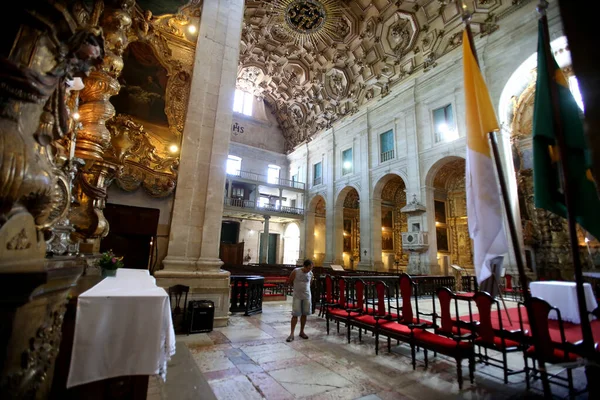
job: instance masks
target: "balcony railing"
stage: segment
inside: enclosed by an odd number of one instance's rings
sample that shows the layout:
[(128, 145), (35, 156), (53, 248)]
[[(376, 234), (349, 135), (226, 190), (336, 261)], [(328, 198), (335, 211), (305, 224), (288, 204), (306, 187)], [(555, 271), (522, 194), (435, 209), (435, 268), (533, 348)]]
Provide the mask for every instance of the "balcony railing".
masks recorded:
[(267, 175), (264, 175), (246, 171), (236, 171), (233, 173), (227, 173), (228, 176), (260, 182), (264, 183), (277, 185), (284, 186), (292, 188), (304, 190), (306, 185), (302, 182), (294, 181), (289, 179), (268, 177)]
[(252, 209), (260, 211), (268, 211), (287, 214), (300, 215), (304, 215), (304, 210), (300, 208), (270, 204), (258, 204), (252, 200), (247, 200), (232, 198), (224, 198), (224, 206), (237, 207), (247, 209)]
[(385, 162), (394, 158), (394, 150), (388, 150), (390, 151), (382, 152), (381, 155), (381, 162)]
[(314, 178), (313, 182), (313, 186), (316, 186), (322, 184), (322, 177), (316, 177), (318, 178)]

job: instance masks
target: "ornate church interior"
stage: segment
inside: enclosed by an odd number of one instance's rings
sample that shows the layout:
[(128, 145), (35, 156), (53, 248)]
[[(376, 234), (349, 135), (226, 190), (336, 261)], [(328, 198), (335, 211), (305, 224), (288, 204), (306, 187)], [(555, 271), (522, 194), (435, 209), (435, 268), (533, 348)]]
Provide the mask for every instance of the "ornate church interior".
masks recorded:
[[(548, 97), (566, 94), (575, 102), (588, 139), (580, 141), (591, 183), (600, 170), (594, 72), (585, 59), (584, 41), (572, 24), (583, 13), (555, 0), (29, 0), (18, 2), (3, 23), (0, 96), (0, 245), (1, 329), (0, 399), (306, 399), (587, 398), (598, 394), (600, 328), (600, 239), (575, 214), (568, 199), (599, 196), (569, 191), (564, 170), (559, 182), (564, 216), (538, 205), (540, 114), (540, 80), (554, 66)], [(498, 150), (489, 185), (501, 195), (502, 233), (508, 249), (491, 262), (489, 278), (481, 279), (473, 233), (492, 220), (473, 217), (468, 94), (465, 88), (464, 50), (468, 36), (493, 109)], [(310, 311), (302, 336), (288, 337), (294, 295), (289, 284), (306, 260), (312, 260)], [(561, 127), (554, 97), (553, 139), (560, 146)], [(542, 36), (553, 66), (540, 65)], [(562, 152), (552, 164), (568, 164)]]

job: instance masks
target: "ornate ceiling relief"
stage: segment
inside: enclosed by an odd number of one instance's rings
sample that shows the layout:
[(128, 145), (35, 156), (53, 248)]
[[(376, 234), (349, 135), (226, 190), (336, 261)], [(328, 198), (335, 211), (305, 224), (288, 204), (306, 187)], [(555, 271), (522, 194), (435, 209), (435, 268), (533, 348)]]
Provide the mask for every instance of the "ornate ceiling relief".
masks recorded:
[[(246, 1), (246, 6), (239, 63), (238, 88), (248, 91), (265, 100), (271, 107), (286, 137), (288, 152), (344, 116), (352, 114), (367, 102), (387, 96), (394, 86), (418, 72), (426, 72), (437, 66), (439, 58), (460, 47), (462, 26), (459, 2), (452, 0), (383, 0), (374, 2), (369, 0), (269, 0), (263, 1)], [(498, 28), (497, 22), (504, 16), (521, 6), (523, 1), (504, 2), (476, 0), (469, 5), (473, 12), (472, 27), (475, 36), (489, 34)], [(249, 85), (248, 67), (254, 67), (263, 72)]]

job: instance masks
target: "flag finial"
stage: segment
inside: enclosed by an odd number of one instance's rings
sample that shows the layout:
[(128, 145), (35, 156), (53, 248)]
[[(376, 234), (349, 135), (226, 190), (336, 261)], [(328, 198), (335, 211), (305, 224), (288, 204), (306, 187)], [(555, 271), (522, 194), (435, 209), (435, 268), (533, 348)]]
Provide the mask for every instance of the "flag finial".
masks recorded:
[(546, 14), (547, 9), (549, 5), (549, 4), (547, 0), (539, 0), (539, 2), (537, 8), (536, 8), (538, 12), (541, 16), (545, 16)]
[(471, 20), (472, 15), (469, 11), (467, 6), (464, 0), (461, 0), (461, 7), (462, 11), (461, 12), (462, 16), (462, 20), (465, 24), (469, 24)]

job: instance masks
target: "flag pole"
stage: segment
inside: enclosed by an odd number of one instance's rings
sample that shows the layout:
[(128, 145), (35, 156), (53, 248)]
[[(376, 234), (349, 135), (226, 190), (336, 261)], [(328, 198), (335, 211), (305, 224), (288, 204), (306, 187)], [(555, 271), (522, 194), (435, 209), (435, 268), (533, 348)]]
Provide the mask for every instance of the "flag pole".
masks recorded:
[[(532, 315), (530, 296), (527, 285), (527, 278), (518, 237), (515, 223), (510, 205), (507, 185), (505, 181), (497, 141), (497, 137), (495, 132), (489, 132), (488, 135), (490, 146), (492, 150), (494, 163), (496, 170), (505, 209), (506, 216), (518, 270), (524, 298), (524, 302), (528, 315)], [(461, 0), (462, 6), (462, 18), (475, 61), (479, 64), (477, 53), (470, 25), (471, 16), (465, 3)], [(551, 390), (544, 361), (541, 357), (538, 357), (538, 369), (541, 373), (541, 377), (545, 399), (552, 399)], [(530, 324), (532, 337), (537, 337), (537, 328), (536, 324)], [(535, 353), (542, 352), (538, 345)]]
[[(552, 107), (552, 123), (558, 147), (560, 171), (562, 178), (570, 242), (570, 248), (573, 261), (575, 280), (583, 342), (584, 355), (589, 361), (594, 354), (594, 341), (591, 329), (583, 284), (582, 268), (577, 240), (576, 225), (573, 203), (573, 186), (569, 179), (568, 166), (566, 162), (568, 153), (565, 136), (561, 120), (557, 84), (553, 74), (548, 72), (548, 82)], [(542, 24), (543, 39), (547, 68), (551, 68), (555, 62), (551, 52), (548, 22), (546, 12), (548, 5), (547, 0), (540, 0), (537, 9), (540, 15), (540, 20)], [(590, 398), (598, 398), (600, 391), (598, 380), (598, 368), (588, 364), (586, 368), (586, 374)]]

